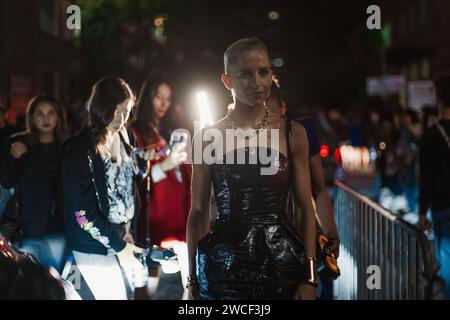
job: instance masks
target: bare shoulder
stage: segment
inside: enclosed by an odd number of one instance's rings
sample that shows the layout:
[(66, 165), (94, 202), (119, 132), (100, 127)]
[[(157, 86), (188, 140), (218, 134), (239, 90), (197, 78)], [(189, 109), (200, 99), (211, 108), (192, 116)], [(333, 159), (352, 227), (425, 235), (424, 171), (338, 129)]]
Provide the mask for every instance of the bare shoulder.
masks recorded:
[(224, 117), (219, 120), (213, 123), (210, 127), (211, 128), (222, 130), (224, 130), (228, 128), (228, 122), (226, 117)]
[(294, 148), (298, 147), (299, 148), (303, 149), (308, 146), (307, 139), (307, 133), (304, 127), (299, 123), (295, 121), (291, 121), (291, 125), (292, 139)]
[(275, 128), (280, 128), (278, 129), (284, 128), (284, 120), (280, 115), (273, 113), (271, 113), (270, 118), (270, 127)]
[(306, 138), (307, 133), (303, 125), (296, 121), (292, 121), (291, 119), (291, 130), (293, 134), (294, 137), (298, 139), (305, 138)]

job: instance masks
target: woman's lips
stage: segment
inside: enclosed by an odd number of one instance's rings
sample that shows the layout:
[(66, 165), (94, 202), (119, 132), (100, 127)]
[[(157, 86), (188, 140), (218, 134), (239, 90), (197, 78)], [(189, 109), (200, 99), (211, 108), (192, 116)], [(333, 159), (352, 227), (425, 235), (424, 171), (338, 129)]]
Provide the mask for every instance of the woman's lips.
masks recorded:
[(260, 97), (264, 96), (264, 92), (250, 92), (248, 95), (252, 97)]

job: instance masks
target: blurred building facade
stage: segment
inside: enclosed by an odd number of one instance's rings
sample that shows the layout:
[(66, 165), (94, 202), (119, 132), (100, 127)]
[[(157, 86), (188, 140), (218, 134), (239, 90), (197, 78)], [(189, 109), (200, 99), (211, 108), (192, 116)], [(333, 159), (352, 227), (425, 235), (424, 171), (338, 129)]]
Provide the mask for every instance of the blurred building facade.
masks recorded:
[(75, 44), (76, 34), (66, 27), (67, 14), (66, 10), (72, 1), (62, 0), (0, 0), (0, 97), (9, 110), (9, 115), (14, 119), (16, 114), (24, 112), (27, 101), (33, 96), (40, 93), (45, 93), (53, 95), (65, 102), (76, 94), (79, 75), (79, 50)]
[(446, 0), (398, 0), (394, 1), (385, 1), (382, 6), (382, 22), (389, 26), (390, 32), (390, 45), (386, 52), (386, 63), (390, 71), (403, 74), (408, 81), (432, 79), (443, 74), (450, 74), (450, 38), (449, 34), (450, 26), (450, 1)]

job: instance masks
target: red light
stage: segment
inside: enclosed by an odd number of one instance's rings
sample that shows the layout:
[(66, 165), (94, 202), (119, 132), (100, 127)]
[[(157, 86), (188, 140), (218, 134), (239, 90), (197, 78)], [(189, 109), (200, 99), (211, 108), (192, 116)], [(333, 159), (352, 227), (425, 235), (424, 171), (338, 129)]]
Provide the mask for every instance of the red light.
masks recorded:
[(329, 146), (323, 145), (321, 145), (320, 150), (320, 152), (319, 153), (322, 158), (328, 157), (329, 153)]
[(336, 148), (334, 152), (334, 154), (335, 160), (338, 165), (342, 164), (342, 159), (341, 155), (340, 148)]
[(0, 240), (0, 246), (4, 246), (4, 241), (2, 240)]

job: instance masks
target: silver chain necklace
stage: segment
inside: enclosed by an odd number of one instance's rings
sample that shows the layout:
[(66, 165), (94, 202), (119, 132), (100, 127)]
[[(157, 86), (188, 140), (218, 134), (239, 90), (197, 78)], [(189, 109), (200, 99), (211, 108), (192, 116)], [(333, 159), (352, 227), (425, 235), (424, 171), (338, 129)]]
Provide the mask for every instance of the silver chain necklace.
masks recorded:
[(260, 130), (266, 129), (268, 124), (270, 120), (270, 111), (268, 107), (266, 105), (265, 109), (265, 113), (263, 118), (260, 123), (259, 123), (254, 127), (252, 129), (244, 130), (242, 128), (238, 127), (233, 116), (233, 110), (228, 110), (227, 113), (227, 118), (233, 130), (241, 131), (244, 133), (250, 131), (254, 133), (249, 135), (245, 133), (245, 138), (247, 139), (258, 134)]

